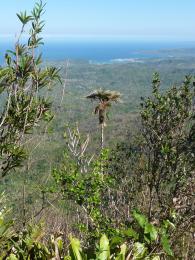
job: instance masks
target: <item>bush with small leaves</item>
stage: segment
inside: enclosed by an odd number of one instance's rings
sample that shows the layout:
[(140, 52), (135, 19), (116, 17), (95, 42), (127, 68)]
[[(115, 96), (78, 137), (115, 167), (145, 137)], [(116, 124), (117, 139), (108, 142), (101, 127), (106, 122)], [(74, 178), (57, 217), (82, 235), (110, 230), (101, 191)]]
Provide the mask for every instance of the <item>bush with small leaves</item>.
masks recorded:
[[(48, 121), (52, 118), (51, 109), (51, 102), (42, 94), (44, 89), (45, 89), (58, 80), (60, 80), (58, 73), (58, 69), (51, 67), (43, 68), (40, 66), (42, 62), (41, 56), (38, 52), (37, 48), (43, 43), (41, 37), (39, 36), (44, 26), (44, 23), (41, 19), (45, 6), (41, 1), (35, 4), (35, 6), (30, 15), (25, 12), (18, 14), (17, 15), (22, 24), (21, 32), (15, 45), (15, 49), (13, 51), (9, 49), (5, 55), (5, 66), (0, 68), (0, 89), (1, 101), (4, 105), (1, 111), (0, 118), (0, 172), (1, 176), (5, 176), (10, 170), (21, 165), (26, 156), (25, 147), (25, 139), (42, 120)], [(25, 29), (28, 24), (30, 24), (29, 38), (26, 44), (20, 42)]]

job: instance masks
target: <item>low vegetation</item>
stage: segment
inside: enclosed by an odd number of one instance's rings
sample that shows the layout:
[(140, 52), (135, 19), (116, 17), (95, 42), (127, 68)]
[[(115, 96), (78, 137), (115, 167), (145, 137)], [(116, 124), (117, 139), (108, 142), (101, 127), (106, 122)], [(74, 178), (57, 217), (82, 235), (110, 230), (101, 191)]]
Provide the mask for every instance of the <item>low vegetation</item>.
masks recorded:
[[(108, 145), (107, 139), (113, 140), (110, 132), (104, 131), (107, 112), (113, 102), (117, 102), (121, 95), (118, 91), (98, 90), (86, 96), (89, 99), (98, 101), (95, 112), (98, 116), (102, 136), (95, 141), (88, 134), (82, 133), (77, 123), (65, 127), (63, 152), (58, 153), (57, 161), (50, 165), (51, 171), (43, 173), (47, 178), (47, 186), (43, 184), (40, 190), (41, 197), (38, 203), (34, 196), (26, 198), (25, 191), (29, 185), (24, 181), (22, 190), (23, 198), (20, 215), (20, 221), (16, 219), (7, 201), (8, 194), (2, 193), (0, 197), (0, 259), (102, 259), (149, 259), (153, 260), (164, 259), (194, 259), (194, 189), (195, 123), (194, 106), (195, 94), (193, 77), (188, 74), (180, 85), (170, 87), (166, 90), (161, 88), (161, 81), (158, 73), (153, 73), (151, 95), (147, 97), (142, 97), (139, 111), (136, 115), (135, 127), (128, 130), (132, 133), (125, 136), (122, 142), (117, 140), (116, 145)], [(42, 2), (36, 4), (30, 16), (25, 12), (17, 15), (22, 24), (21, 33), (16, 43), (14, 51), (8, 51), (5, 56), (6, 65), (0, 68), (0, 88), (2, 108), (0, 118), (0, 151), (1, 183), (8, 179), (13, 173), (18, 176), (22, 172), (27, 175), (29, 171), (29, 159), (32, 154), (28, 151), (35, 146), (33, 137), (39, 135), (39, 128), (49, 138), (52, 131), (49, 124), (54, 116), (52, 109), (57, 113), (62, 108), (53, 106), (49, 98), (52, 85), (58, 81), (62, 84), (63, 80), (60, 76), (60, 71), (54, 67), (45, 67), (41, 61), (41, 55), (37, 55), (37, 48), (43, 43), (39, 35), (42, 31), (44, 24), (41, 17), (45, 7)], [(21, 44), (20, 39), (27, 25), (30, 25), (29, 38), (27, 44)], [(35, 177), (41, 179), (41, 175), (39, 171)], [(26, 204), (33, 205), (34, 209)], [(52, 145), (49, 149), (53, 151)], [(38, 167), (34, 171), (38, 171)]]

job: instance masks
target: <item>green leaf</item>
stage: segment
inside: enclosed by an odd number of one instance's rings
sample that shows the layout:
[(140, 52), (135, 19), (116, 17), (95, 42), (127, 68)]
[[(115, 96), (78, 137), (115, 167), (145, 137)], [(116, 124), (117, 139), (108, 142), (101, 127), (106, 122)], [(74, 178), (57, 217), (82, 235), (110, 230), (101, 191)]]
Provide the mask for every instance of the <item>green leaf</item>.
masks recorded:
[(137, 242), (134, 244), (133, 251), (133, 260), (136, 260), (141, 259), (147, 255), (147, 249), (143, 243)]
[(153, 242), (154, 241), (157, 239), (158, 233), (157, 229), (154, 227), (155, 226), (150, 223), (147, 223), (144, 229), (144, 233), (147, 234), (151, 235), (150, 236), (150, 238)]
[(54, 116), (52, 112), (51, 111), (47, 111), (45, 112), (44, 113), (43, 118), (46, 122), (50, 122), (53, 118)]
[(128, 237), (131, 237), (137, 240), (139, 238), (139, 234), (134, 230), (131, 228), (129, 228), (127, 229), (123, 231), (122, 230), (122, 234), (123, 234)]
[(16, 13), (18, 14), (16, 14), (19, 19), (23, 25), (27, 24), (28, 22), (32, 20), (32, 16), (27, 16), (26, 10), (25, 12), (20, 12), (20, 14)]
[(12, 62), (10, 55), (9, 56), (7, 52), (5, 55), (5, 59), (8, 66), (12, 65), (11, 64), (11, 60)]
[(42, 54), (40, 54), (35, 61), (36, 65), (38, 65), (42, 63)]
[(70, 237), (70, 254), (72, 258), (73, 259), (78, 260), (82, 260), (82, 250), (80, 245), (80, 241), (78, 239)]
[(152, 256), (151, 260), (160, 260), (160, 256), (156, 255), (157, 256)]
[(122, 242), (125, 240), (120, 236), (116, 236), (112, 237), (110, 244), (111, 249), (114, 248), (119, 245), (123, 243)]
[(164, 219), (163, 224), (166, 230), (168, 227), (173, 227), (171, 228), (175, 229), (175, 225), (170, 221), (169, 220), (165, 220)]
[(57, 242), (58, 248), (60, 252), (63, 250), (63, 240), (61, 238), (57, 240)]
[(100, 253), (98, 259), (101, 260), (106, 260), (110, 258), (110, 250), (109, 241), (106, 235), (104, 233), (100, 239)]
[(127, 249), (127, 245), (126, 244), (122, 244), (120, 247), (120, 253), (116, 256), (116, 260), (125, 260), (125, 257)]
[(18, 258), (12, 253), (13, 254), (9, 254), (11, 255), (6, 258), (8, 260), (18, 260)]
[(161, 237), (161, 243), (165, 252), (170, 256), (173, 256), (173, 252), (171, 248), (170, 243), (168, 236), (166, 232), (163, 232), (162, 236)]
[(142, 214), (141, 214), (134, 210), (133, 212), (133, 216), (134, 218), (143, 229), (147, 223), (148, 225), (148, 219)]

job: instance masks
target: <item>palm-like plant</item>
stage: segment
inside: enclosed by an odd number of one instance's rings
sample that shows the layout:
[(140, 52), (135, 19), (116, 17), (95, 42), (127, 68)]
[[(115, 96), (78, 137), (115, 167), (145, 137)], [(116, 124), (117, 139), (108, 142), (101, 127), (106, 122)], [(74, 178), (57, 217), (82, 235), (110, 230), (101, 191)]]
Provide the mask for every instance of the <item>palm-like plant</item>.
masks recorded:
[(104, 144), (104, 130), (107, 113), (107, 109), (110, 107), (111, 107), (112, 102), (117, 102), (119, 101), (121, 96), (120, 92), (114, 91), (106, 90), (98, 89), (100, 90), (96, 90), (90, 94), (85, 97), (94, 101), (98, 101), (98, 105), (95, 108), (94, 113), (98, 115), (99, 121), (99, 123), (101, 127), (101, 147), (103, 150)]

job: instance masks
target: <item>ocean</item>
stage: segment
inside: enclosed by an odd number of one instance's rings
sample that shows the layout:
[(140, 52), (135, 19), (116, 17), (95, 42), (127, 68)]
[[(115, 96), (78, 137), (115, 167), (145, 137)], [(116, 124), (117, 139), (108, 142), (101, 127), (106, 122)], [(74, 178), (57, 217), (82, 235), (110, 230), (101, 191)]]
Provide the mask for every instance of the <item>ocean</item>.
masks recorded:
[[(44, 60), (60, 61), (68, 59), (81, 60), (86, 60), (92, 62), (102, 63), (106, 63), (118, 61), (119, 62), (124, 60), (133, 59), (158, 58), (171, 57), (174, 51), (180, 49), (190, 49), (195, 48), (195, 42), (181, 42), (151, 41), (121, 41), (117, 40), (113, 41), (93, 40), (86, 41), (72, 40), (50, 40), (46, 39), (44, 44), (41, 48), (43, 55)], [(0, 63), (2, 64), (4, 60), (4, 54), (7, 49), (13, 49), (13, 44), (5, 39), (0, 42)]]

